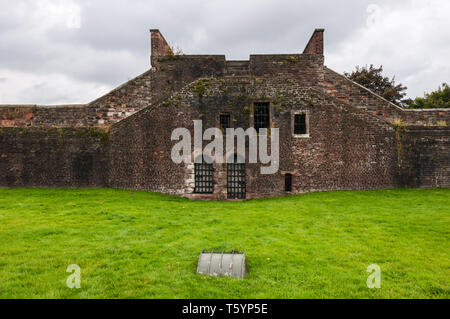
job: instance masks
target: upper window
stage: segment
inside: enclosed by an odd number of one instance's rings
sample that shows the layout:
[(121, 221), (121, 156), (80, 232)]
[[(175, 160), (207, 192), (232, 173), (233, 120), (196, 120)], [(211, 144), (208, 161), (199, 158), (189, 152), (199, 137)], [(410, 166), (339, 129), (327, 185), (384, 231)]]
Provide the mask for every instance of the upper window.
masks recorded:
[(219, 119), (220, 128), (224, 131), (226, 131), (226, 129), (231, 127), (231, 118), (230, 114), (220, 114)]
[(307, 134), (306, 119), (306, 114), (295, 114), (294, 121), (294, 134), (296, 135)]
[(254, 127), (258, 133), (260, 128), (269, 128), (270, 126), (270, 103), (263, 103), (259, 102), (261, 103), (254, 103)]
[(310, 137), (309, 135), (310, 131), (309, 124), (309, 111), (307, 110), (299, 110), (301, 111), (296, 111), (292, 113), (292, 133), (294, 137), (299, 137), (306, 138)]

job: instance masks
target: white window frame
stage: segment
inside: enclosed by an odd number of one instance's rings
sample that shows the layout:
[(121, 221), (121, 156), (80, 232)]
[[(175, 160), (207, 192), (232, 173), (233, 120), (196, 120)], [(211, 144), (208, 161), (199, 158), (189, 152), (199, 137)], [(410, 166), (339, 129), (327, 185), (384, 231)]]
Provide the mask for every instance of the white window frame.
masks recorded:
[[(310, 114), (309, 110), (294, 110), (296, 111), (292, 111), (291, 118), (291, 128), (292, 136), (295, 138), (310, 138), (310, 127), (309, 122), (310, 118)], [(305, 114), (306, 133), (304, 134), (295, 134), (295, 115), (297, 115), (298, 114)]]

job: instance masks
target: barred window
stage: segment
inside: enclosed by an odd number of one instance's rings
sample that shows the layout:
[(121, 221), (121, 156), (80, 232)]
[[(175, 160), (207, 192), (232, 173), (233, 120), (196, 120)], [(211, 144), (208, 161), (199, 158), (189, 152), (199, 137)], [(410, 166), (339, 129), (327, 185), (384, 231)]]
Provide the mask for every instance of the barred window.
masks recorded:
[(254, 126), (255, 130), (259, 133), (259, 129), (262, 128), (269, 128), (270, 126), (270, 104), (268, 103), (264, 103), (258, 102), (260, 103), (254, 103)]
[(306, 118), (306, 114), (295, 114), (294, 121), (294, 134), (299, 135), (303, 134), (307, 134)]
[(195, 186), (194, 192), (201, 194), (210, 194), (214, 192), (213, 174), (214, 170), (213, 168), (213, 164), (207, 164), (204, 160), (202, 156), (202, 163), (194, 163)]

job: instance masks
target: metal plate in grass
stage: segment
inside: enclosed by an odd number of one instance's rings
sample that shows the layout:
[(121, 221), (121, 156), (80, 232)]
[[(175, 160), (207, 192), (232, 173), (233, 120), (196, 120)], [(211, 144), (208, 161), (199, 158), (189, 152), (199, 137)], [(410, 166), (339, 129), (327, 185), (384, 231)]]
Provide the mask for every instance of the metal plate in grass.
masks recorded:
[(247, 270), (245, 257), (245, 253), (234, 253), (236, 252), (227, 253), (223, 252), (219, 253), (211, 252), (207, 252), (203, 251), (200, 255), (198, 263), (197, 272), (199, 274), (204, 274), (212, 276), (224, 276), (238, 278), (243, 278), (247, 275)]

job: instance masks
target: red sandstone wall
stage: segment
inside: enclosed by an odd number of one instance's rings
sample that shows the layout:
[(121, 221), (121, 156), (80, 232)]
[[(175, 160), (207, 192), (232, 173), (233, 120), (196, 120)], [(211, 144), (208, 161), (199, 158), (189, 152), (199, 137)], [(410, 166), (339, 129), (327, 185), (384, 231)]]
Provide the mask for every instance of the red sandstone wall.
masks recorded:
[(397, 138), (399, 142), (398, 154), (401, 166), (400, 171), (403, 185), (410, 187), (423, 187), (427, 188), (446, 187), (450, 187), (450, 131), (449, 127), (424, 127), (410, 126), (397, 129)]
[(2, 127), (0, 131), (0, 187), (106, 187), (106, 173), (108, 169), (107, 155), (108, 143), (108, 134), (100, 129), (46, 128), (8, 128)]
[[(234, 126), (245, 128), (252, 126), (251, 108), (254, 101), (265, 100), (278, 101), (272, 104), (273, 126), (280, 128), (281, 151), (280, 172), (273, 175), (260, 175), (260, 164), (247, 164), (247, 198), (284, 195), (284, 172), (294, 173), (294, 193), (325, 190), (390, 188), (398, 185), (398, 174), (396, 142), (393, 126), (351, 106), (346, 106), (337, 100), (327, 98), (320, 92), (303, 87), (301, 82), (287, 81), (284, 77), (262, 78), (231, 78), (204, 79), (185, 87), (171, 99), (154, 110), (145, 110), (113, 126), (111, 137), (110, 170), (110, 186), (131, 189), (144, 189), (188, 196), (193, 198), (226, 199), (226, 164), (215, 164), (215, 195), (192, 195), (193, 167), (171, 163), (170, 152), (173, 144), (170, 140), (171, 131), (179, 126), (189, 128), (193, 136), (193, 119), (202, 119), (204, 128), (216, 127), (220, 112), (231, 112)], [(311, 138), (293, 138), (291, 132), (291, 110), (309, 110)], [(203, 86), (202, 95), (197, 94), (199, 86)]]
[(387, 101), (367, 89), (339, 74), (325, 67), (324, 72), (323, 81), (319, 84), (318, 88), (323, 89), (325, 93), (337, 98), (356, 107), (363, 108), (375, 116), (393, 123), (400, 120), (409, 125), (437, 125), (442, 122), (450, 125), (450, 109), (444, 109), (412, 110), (406, 110)]
[[(448, 121), (449, 112), (444, 110), (406, 111), (396, 107), (339, 75), (323, 67), (323, 57), (316, 54), (302, 55), (252, 55), (247, 69), (239, 71), (240, 77), (228, 70), (224, 56), (165, 56), (154, 59), (154, 68), (86, 106), (43, 107), (29, 106), (20, 107), (12, 106), (0, 107), (0, 119), (3, 126), (31, 127), (31, 129), (3, 128), (0, 143), (0, 186), (105, 186), (132, 189), (142, 189), (174, 194), (191, 194), (193, 168), (173, 164), (170, 158), (170, 151), (173, 144), (170, 140), (171, 131), (177, 127), (192, 127), (192, 119), (203, 119), (206, 127), (217, 126), (218, 114), (225, 111), (233, 113), (234, 126), (246, 128), (252, 125), (252, 102), (260, 100), (271, 101), (273, 116), (273, 126), (281, 128), (281, 161), (279, 174), (263, 176), (259, 173), (259, 165), (247, 165), (247, 198), (282, 195), (284, 178), (281, 171), (294, 173), (294, 192), (342, 189), (367, 189), (403, 186), (424, 187), (448, 187), (450, 178), (448, 138), (449, 132), (446, 126), (436, 127), (437, 122)], [(290, 111), (301, 108), (310, 112), (311, 139), (293, 139), (291, 135)], [(100, 143), (101, 134), (95, 136), (83, 135), (88, 129), (46, 129), (50, 126), (74, 127), (112, 125), (111, 134), (106, 136), (109, 142)], [(226, 198), (226, 165), (215, 165), (216, 192), (211, 198)], [(399, 137), (395, 134), (393, 122), (398, 119), (406, 123), (433, 123), (434, 127), (414, 127)], [(202, 77), (214, 78), (190, 83)], [(333, 97), (323, 96), (322, 90)]]

